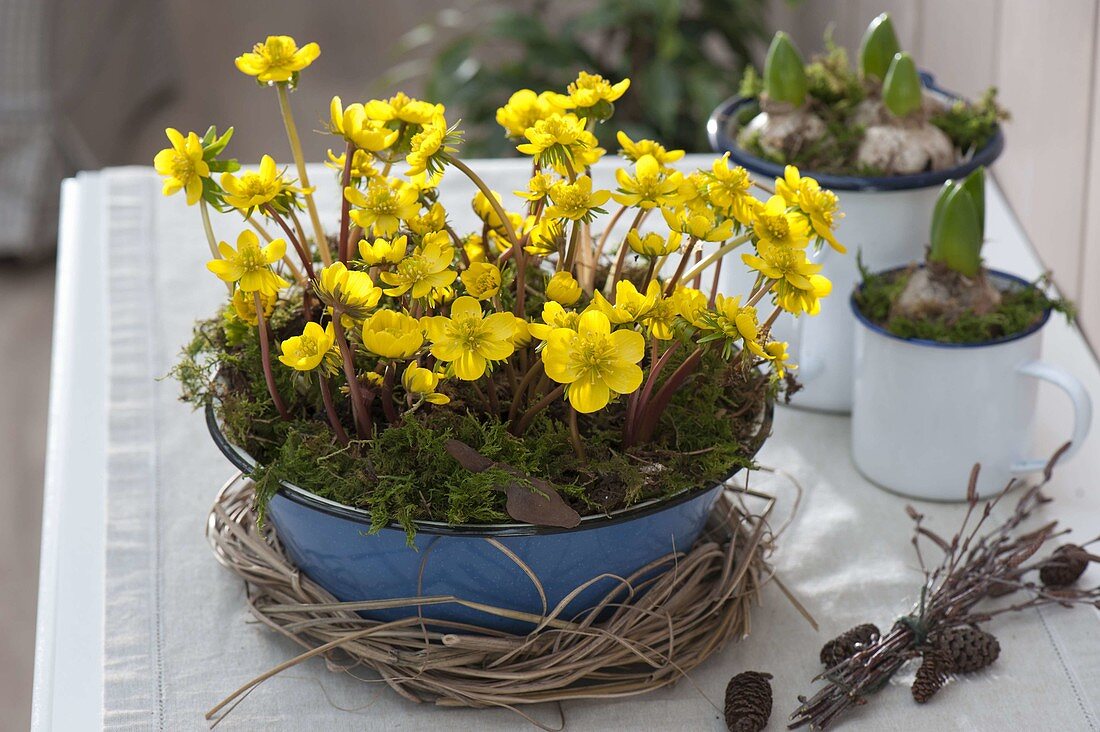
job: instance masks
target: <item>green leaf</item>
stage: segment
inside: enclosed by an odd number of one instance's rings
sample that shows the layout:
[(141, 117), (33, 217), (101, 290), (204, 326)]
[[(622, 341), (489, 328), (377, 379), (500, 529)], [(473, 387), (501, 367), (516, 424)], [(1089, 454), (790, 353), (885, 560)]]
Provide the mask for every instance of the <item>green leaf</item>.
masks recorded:
[(862, 39), (859, 55), (859, 63), (861, 74), (864, 78), (868, 78), (880, 81), (884, 80), (894, 57), (901, 49), (890, 17), (888, 13), (882, 13), (870, 23)]
[(967, 176), (961, 184), (969, 193), (975, 205), (979, 220), (981, 230), (984, 238), (985, 210), (985, 170), (984, 166), (979, 166)]
[(885, 78), (883, 88), (883, 100), (887, 108), (895, 115), (899, 117), (906, 117), (921, 108), (923, 99), (922, 84), (913, 59), (909, 54), (901, 52), (894, 55)]
[(945, 195), (941, 194), (942, 201), (937, 202), (938, 221), (934, 221), (929, 260), (941, 262), (951, 269), (963, 275), (972, 277), (978, 274), (981, 267), (982, 232), (977, 208), (969, 192), (962, 183), (952, 183), (949, 190), (945, 184)]
[(771, 100), (786, 102), (798, 107), (805, 102), (807, 84), (803, 59), (786, 33), (781, 31), (776, 33), (767, 53), (764, 74), (764, 91)]

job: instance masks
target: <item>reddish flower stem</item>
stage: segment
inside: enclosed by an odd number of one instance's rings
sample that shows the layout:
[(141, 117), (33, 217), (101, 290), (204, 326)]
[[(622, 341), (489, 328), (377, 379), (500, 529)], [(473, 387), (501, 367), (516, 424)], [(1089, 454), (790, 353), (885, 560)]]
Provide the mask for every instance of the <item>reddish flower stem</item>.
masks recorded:
[(289, 421), (290, 415), (278, 390), (275, 382), (271, 359), (269, 337), (267, 325), (264, 315), (262, 301), (258, 290), (253, 293), (254, 297), (254, 304), (256, 309), (259, 334), (262, 364), (267, 388), (277, 410), (283, 419)]
[(349, 444), (349, 438), (340, 421), (336, 411), (327, 377), (322, 374), (319, 377), (320, 390), (330, 425), (334, 431), (340, 443), (345, 446)]

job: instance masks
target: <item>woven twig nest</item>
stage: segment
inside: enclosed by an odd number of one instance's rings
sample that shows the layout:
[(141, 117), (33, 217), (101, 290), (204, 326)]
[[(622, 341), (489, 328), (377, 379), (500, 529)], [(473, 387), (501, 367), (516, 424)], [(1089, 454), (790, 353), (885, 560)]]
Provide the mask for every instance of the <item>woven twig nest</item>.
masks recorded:
[[(621, 602), (621, 586), (605, 597), (606, 617), (578, 622), (549, 615), (537, 631), (523, 636), (431, 619), (428, 627), (418, 615), (416, 598), (343, 604), (295, 568), (284, 553), (271, 526), (257, 527), (252, 482), (239, 476), (229, 481), (219, 494), (208, 519), (207, 536), (218, 561), (244, 580), (250, 609), (260, 621), (309, 650), (247, 683), (208, 712), (208, 719), (227, 713), (242, 697), (269, 677), (313, 656), (323, 656), (331, 670), (342, 672), (363, 665), (375, 671), (394, 691), (413, 702), (466, 707), (505, 707), (519, 712), (518, 706), (583, 698), (610, 698), (635, 695), (674, 683), (730, 641), (748, 634), (750, 607), (773, 574), (766, 560), (774, 542), (767, 521), (775, 499), (746, 489), (728, 489), (717, 502), (703, 535), (689, 551), (671, 554), (625, 580), (634, 589), (632, 602)], [(364, 619), (357, 611), (408, 606), (409, 618), (393, 622)], [(762, 507), (756, 514), (746, 506), (746, 497), (761, 499)], [(642, 579), (656, 568), (664, 569), (653, 578)]]

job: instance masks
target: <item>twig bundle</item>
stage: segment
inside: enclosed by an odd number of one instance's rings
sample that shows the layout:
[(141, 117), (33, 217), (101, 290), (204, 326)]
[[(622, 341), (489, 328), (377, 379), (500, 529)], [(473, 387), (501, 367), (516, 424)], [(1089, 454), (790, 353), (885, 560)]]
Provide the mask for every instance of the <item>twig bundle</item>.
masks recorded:
[[(449, 597), (425, 597), (363, 602), (340, 602), (296, 569), (287, 558), (271, 526), (256, 526), (252, 482), (239, 476), (229, 481), (219, 494), (208, 519), (207, 537), (219, 562), (245, 580), (249, 607), (256, 618), (308, 650), (250, 681), (207, 712), (207, 719), (220, 719), (261, 682), (313, 656), (323, 656), (331, 670), (344, 673), (362, 665), (375, 671), (394, 691), (411, 701), (450, 706), (509, 708), (546, 730), (545, 726), (519, 709), (523, 705), (583, 698), (613, 698), (639, 694), (674, 683), (730, 641), (750, 632), (750, 607), (765, 582), (775, 579), (767, 560), (775, 540), (766, 523), (775, 499), (746, 489), (725, 492), (719, 500), (703, 535), (690, 551), (671, 554), (638, 571), (605, 596), (598, 606), (607, 616), (596, 621), (597, 611), (577, 620), (561, 617), (565, 601), (544, 618)], [(468, 625), (418, 617), (419, 606), (453, 601), (504, 617), (536, 621), (539, 627), (528, 635), (514, 635)], [(357, 612), (408, 606), (408, 618), (391, 622), (363, 619)], [(754, 516), (744, 504), (745, 495), (768, 500), (764, 509)]]
[[(801, 704), (791, 716), (791, 727), (826, 728), (854, 706), (866, 703), (867, 696), (881, 689), (898, 670), (910, 660), (936, 650), (938, 639), (962, 628), (974, 628), (998, 615), (1053, 604), (1071, 607), (1076, 604), (1090, 604), (1100, 608), (1100, 588), (1049, 587), (1023, 578), (1028, 572), (1039, 570), (1060, 558), (1032, 560), (1046, 543), (1069, 532), (1052, 521), (1030, 531), (1017, 533), (1021, 527), (1047, 499), (1041, 492), (1052, 476), (1055, 463), (1070, 445), (1066, 445), (1056, 452), (1046, 466), (1041, 483), (1023, 490), (1012, 513), (1000, 524), (980, 534), (995, 508), (1019, 484), (1012, 480), (1001, 492), (980, 506), (976, 488), (978, 465), (972, 471), (967, 495), (968, 508), (960, 530), (948, 541), (923, 525), (923, 516), (910, 506), (905, 508), (915, 524), (912, 541), (924, 578), (919, 601), (910, 614), (898, 620), (888, 632), (870, 642), (822, 674), (827, 683), (812, 698), (798, 697)], [(985, 598), (1002, 596), (1017, 591), (1023, 596), (1017, 602), (988, 609), (974, 609)], [(940, 564), (931, 569), (926, 565), (921, 546), (922, 538), (936, 545), (944, 554)], [(925, 679), (914, 695), (928, 697), (936, 691)], [(951, 672), (966, 672), (972, 668), (956, 667)]]

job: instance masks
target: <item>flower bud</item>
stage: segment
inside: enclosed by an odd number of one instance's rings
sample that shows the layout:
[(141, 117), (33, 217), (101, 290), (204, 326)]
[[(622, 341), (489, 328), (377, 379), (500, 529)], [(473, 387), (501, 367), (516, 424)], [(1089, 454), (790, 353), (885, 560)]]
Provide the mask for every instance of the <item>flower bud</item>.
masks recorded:
[(546, 295), (549, 299), (567, 307), (575, 304), (582, 294), (581, 286), (568, 271), (560, 271), (551, 277), (546, 287)]

